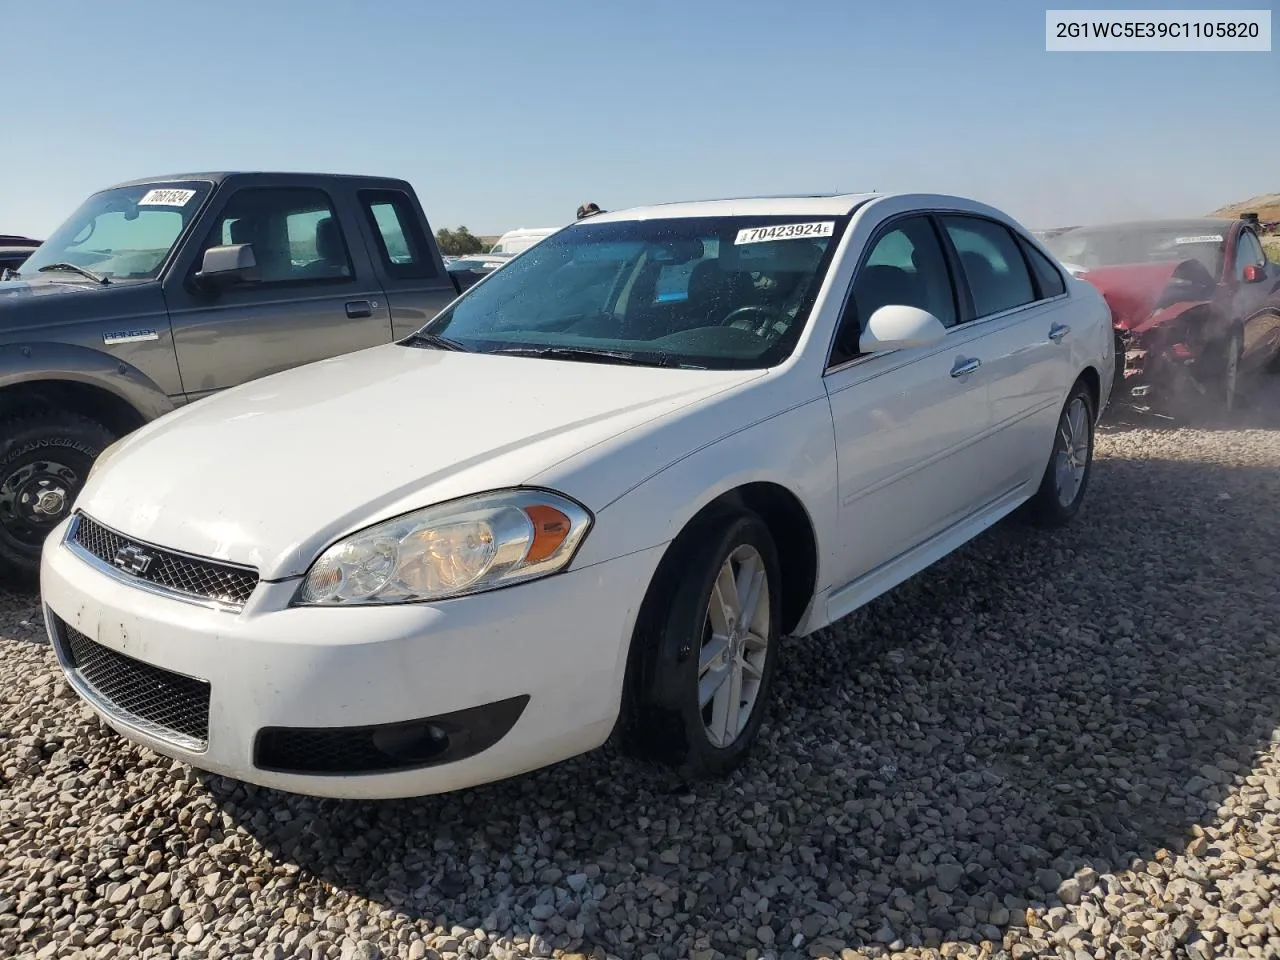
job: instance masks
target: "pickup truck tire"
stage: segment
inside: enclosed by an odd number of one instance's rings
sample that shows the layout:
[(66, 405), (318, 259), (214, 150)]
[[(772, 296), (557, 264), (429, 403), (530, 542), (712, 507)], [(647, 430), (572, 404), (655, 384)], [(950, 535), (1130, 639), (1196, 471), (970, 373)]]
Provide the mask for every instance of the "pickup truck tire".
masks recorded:
[(52, 529), (67, 516), (86, 479), (94, 460), (115, 439), (110, 431), (94, 420), (67, 411), (31, 412), (0, 424), (0, 578), (27, 586), (36, 584), (43, 541)]

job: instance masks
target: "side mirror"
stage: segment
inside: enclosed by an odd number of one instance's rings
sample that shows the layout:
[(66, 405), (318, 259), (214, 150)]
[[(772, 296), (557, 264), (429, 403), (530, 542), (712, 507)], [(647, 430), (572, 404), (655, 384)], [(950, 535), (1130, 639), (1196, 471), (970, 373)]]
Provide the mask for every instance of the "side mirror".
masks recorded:
[(1255, 283), (1263, 281), (1267, 275), (1263, 266), (1255, 264), (1250, 264), (1245, 266), (1243, 273), (1243, 281), (1246, 283)]
[(894, 350), (932, 346), (942, 342), (946, 338), (947, 329), (937, 317), (926, 311), (906, 305), (889, 305), (878, 308), (871, 316), (859, 340), (859, 351), (864, 354), (886, 352)]
[(194, 277), (198, 284), (207, 288), (215, 288), (228, 286), (238, 283), (251, 283), (260, 281), (261, 277), (252, 244), (244, 243), (210, 247), (205, 251), (201, 268)]

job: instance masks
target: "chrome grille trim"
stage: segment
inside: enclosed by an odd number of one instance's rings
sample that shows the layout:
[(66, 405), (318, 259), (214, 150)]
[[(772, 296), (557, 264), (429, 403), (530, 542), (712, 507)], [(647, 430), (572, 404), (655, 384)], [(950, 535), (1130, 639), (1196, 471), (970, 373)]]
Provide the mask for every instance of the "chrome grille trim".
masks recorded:
[[(78, 511), (71, 518), (63, 542), (78, 557), (102, 573), (130, 586), (173, 599), (223, 611), (240, 612), (259, 582), (258, 572), (250, 567), (193, 555), (140, 540), (120, 533)], [(117, 550), (126, 546), (136, 547), (152, 555), (158, 563), (155, 570), (139, 575), (116, 566), (112, 561)]]

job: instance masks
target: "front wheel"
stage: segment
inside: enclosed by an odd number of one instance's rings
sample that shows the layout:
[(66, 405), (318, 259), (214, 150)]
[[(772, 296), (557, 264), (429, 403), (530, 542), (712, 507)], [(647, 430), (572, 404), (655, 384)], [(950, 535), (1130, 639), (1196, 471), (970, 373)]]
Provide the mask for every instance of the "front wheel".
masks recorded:
[(1082, 505), (1091, 473), (1094, 444), (1095, 408), (1091, 393), (1085, 383), (1077, 381), (1060, 413), (1051, 456), (1039, 488), (1029, 504), (1032, 517), (1043, 526), (1064, 526), (1074, 518)]
[(47, 412), (14, 419), (0, 425), (0, 574), (32, 585), (37, 578), (41, 551), (45, 538), (68, 513), (86, 479), (94, 460), (114, 439), (99, 423), (71, 413)]
[(1226, 412), (1233, 412), (1238, 404), (1238, 391), (1240, 371), (1240, 363), (1243, 352), (1243, 338), (1240, 330), (1234, 330), (1228, 339), (1223, 360), (1223, 396)]
[(744, 760), (757, 735), (764, 715), (778, 652), (781, 611), (781, 574), (776, 548), (766, 525), (756, 515), (742, 512), (688, 538), (655, 579), (643, 607), (633, 640), (633, 656), (622, 728), (622, 747), (630, 754), (674, 766), (682, 775), (693, 779), (726, 775)]

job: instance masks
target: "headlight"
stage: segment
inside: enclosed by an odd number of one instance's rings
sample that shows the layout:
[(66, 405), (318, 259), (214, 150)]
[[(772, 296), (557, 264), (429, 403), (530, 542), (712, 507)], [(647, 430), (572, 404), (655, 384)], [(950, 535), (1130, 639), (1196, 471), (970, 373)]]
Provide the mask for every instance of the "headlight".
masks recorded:
[(589, 512), (579, 504), (562, 496), (538, 490), (509, 490), (475, 496), (427, 508), (369, 527), (330, 546), (312, 565), (294, 602), (300, 605), (384, 604), (445, 599), (489, 590), (557, 573), (569, 563), (592, 522)]

